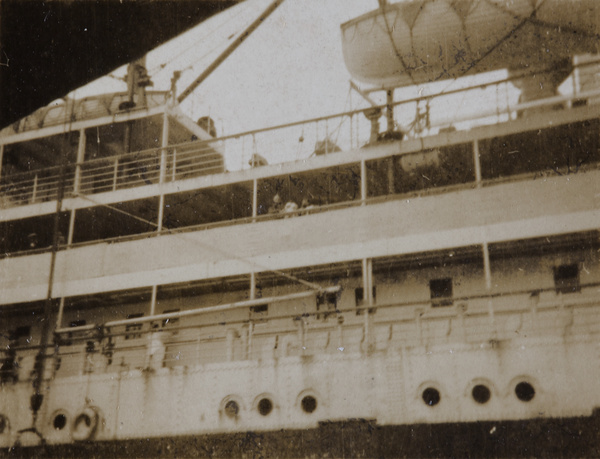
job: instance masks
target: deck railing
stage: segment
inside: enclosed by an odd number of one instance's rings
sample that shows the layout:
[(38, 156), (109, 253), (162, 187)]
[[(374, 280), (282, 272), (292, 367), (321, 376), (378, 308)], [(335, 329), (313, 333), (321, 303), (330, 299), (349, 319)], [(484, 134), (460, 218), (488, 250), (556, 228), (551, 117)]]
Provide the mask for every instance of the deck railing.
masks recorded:
[[(562, 340), (570, 333), (575, 337), (579, 332), (600, 334), (600, 322), (596, 311), (600, 304), (594, 294), (600, 283), (582, 283), (580, 292), (571, 294), (556, 293), (553, 288), (485, 293), (451, 298), (452, 307), (432, 307), (432, 301), (374, 303), (370, 306), (355, 307), (340, 305), (333, 311), (281, 312), (277, 310), (278, 298), (244, 302), (132, 319), (116, 320), (102, 324), (92, 324), (55, 330), (56, 345), (46, 358), (58, 358), (61, 364), (56, 366), (57, 375), (87, 372), (109, 372), (148, 368), (153, 336), (160, 339), (163, 349), (160, 366), (168, 367), (203, 363), (264, 358), (265, 346), (279, 342), (272, 352), (281, 355), (307, 355), (335, 352), (369, 352), (377, 348), (383, 349), (389, 341), (399, 345), (420, 345), (448, 342), (484, 343), (490, 340), (521, 339), (515, 332), (515, 321), (508, 318), (517, 317), (527, 336), (534, 340), (538, 329), (545, 337), (556, 336)], [(23, 380), (30, 375), (24, 360), (28, 355), (32, 363), (39, 346), (29, 345), (0, 350), (0, 363), (19, 358), (21, 369), (7, 364), (0, 373), (6, 382), (16, 371)], [(251, 304), (268, 301), (272, 307), (266, 317), (254, 318), (249, 311)], [(191, 319), (219, 310), (219, 320), (196, 321)], [(300, 292), (287, 299), (307, 297), (317, 292)], [(226, 313), (245, 310), (247, 314), (228, 317)], [(446, 322), (448, 327), (439, 329), (430, 325)], [(401, 327), (402, 333), (394, 335), (392, 327)], [(468, 326), (469, 321), (475, 321), (476, 326)], [(286, 350), (284, 343), (293, 346)]]
[[(213, 147), (214, 142), (202, 142), (188, 145), (148, 150), (98, 159), (92, 159), (80, 164), (71, 164), (66, 167), (54, 167), (11, 175), (0, 180), (1, 206), (9, 207), (56, 200), (61, 186), (63, 187), (63, 197), (71, 197), (80, 194), (88, 195), (153, 184), (220, 172), (223, 171), (223, 159)], [(160, 165), (164, 159), (164, 170)]]
[[(1, 207), (9, 207), (57, 199), (59, 187), (64, 187), (63, 195), (67, 197), (77, 194), (94, 194), (223, 172), (224, 168), (221, 152), (227, 151), (229, 169), (242, 169), (250, 167), (263, 156), (271, 160), (282, 157), (282, 151), (288, 160), (304, 159), (313, 155), (324, 155), (342, 150), (356, 149), (374, 143), (370, 123), (365, 116), (365, 108), (329, 116), (231, 135), (209, 140), (199, 141), (102, 158), (90, 159), (78, 164), (70, 164), (65, 168), (54, 167), (6, 176), (0, 179)], [(600, 97), (600, 90), (566, 96), (560, 96), (513, 106), (507, 105), (500, 110), (462, 116), (456, 121), (483, 124), (494, 124), (516, 118), (519, 112), (543, 108), (554, 109), (558, 106), (569, 107), (575, 103)], [(419, 110), (423, 103), (433, 100), (435, 96), (400, 101), (393, 104), (405, 111), (416, 111), (415, 120), (404, 129), (409, 138), (421, 138), (437, 134), (441, 128), (454, 127), (453, 120), (438, 120), (438, 125)], [(375, 108), (385, 111), (386, 105)], [(438, 97), (450, 97), (453, 92)]]

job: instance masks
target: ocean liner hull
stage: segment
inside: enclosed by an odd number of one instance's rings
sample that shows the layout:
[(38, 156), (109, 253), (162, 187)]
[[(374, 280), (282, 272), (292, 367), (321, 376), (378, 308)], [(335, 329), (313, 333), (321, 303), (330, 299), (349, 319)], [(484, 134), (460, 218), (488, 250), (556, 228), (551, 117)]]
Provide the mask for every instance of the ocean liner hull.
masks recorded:
[[(213, 121), (206, 117), (193, 124), (175, 105), (173, 94), (116, 94), (50, 107), (1, 132), (0, 261), (1, 355), (0, 378), (0, 448), (14, 454), (180, 456), (466, 456), (597, 455), (599, 451), (600, 339), (600, 125), (596, 102), (600, 93), (593, 83), (578, 83), (573, 95), (531, 100), (458, 129), (455, 125), (432, 128), (420, 109), (429, 109), (429, 98), (396, 104), (418, 109), (410, 136), (394, 129), (393, 94), (387, 93), (387, 105), (279, 127), (217, 138)], [(270, 165), (250, 159), (251, 168), (225, 172), (222, 151), (237, 152), (266, 132), (265, 149), (286, 137), (306, 149), (308, 126), (315, 127), (314, 150), (305, 160)], [(319, 138), (334, 122), (349, 130), (342, 149), (329, 138)], [(382, 108), (387, 112), (388, 131), (378, 132)]]
[(13, 448), (9, 454), (13, 457), (107, 457), (129, 455), (135, 457), (516, 457), (597, 457), (600, 453), (600, 421), (598, 413), (588, 417), (541, 419), (522, 421), (483, 421), (467, 423), (416, 424), (392, 426), (381, 426), (372, 421), (363, 419), (325, 422), (314, 428), (258, 432), (252, 431), (229, 434), (197, 435), (43, 446), (32, 448)]

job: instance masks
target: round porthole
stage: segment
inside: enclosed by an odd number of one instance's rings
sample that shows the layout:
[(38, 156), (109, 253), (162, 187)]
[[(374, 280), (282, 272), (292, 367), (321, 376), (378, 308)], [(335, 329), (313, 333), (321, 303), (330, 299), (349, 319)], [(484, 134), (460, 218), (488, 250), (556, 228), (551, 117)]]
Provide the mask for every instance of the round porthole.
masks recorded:
[(482, 384), (478, 384), (473, 387), (472, 392), (472, 396), (475, 401), (480, 404), (485, 404), (490, 400), (491, 396), (491, 391), (487, 386)]
[(262, 398), (258, 403), (258, 409), (259, 413), (263, 416), (266, 416), (270, 414), (273, 408), (273, 404), (271, 400), (267, 398)]
[(317, 407), (317, 401), (315, 397), (308, 395), (301, 400), (301, 404), (302, 410), (306, 413), (311, 413), (315, 411)]
[(53, 422), (53, 426), (55, 430), (63, 430), (67, 423), (67, 419), (65, 415), (63, 414), (57, 414), (54, 418)]
[(240, 409), (238, 404), (235, 400), (231, 400), (226, 403), (224, 407), (224, 411), (227, 417), (232, 418), (236, 418), (239, 413)]
[(426, 405), (431, 406), (431, 407), (436, 405), (440, 402), (441, 398), (441, 396), (438, 390), (434, 388), (430, 387), (429, 387), (424, 390), (422, 394), (422, 398)]
[(529, 402), (534, 398), (535, 394), (535, 389), (530, 383), (526, 382), (519, 382), (515, 387), (515, 393), (518, 399), (525, 402)]

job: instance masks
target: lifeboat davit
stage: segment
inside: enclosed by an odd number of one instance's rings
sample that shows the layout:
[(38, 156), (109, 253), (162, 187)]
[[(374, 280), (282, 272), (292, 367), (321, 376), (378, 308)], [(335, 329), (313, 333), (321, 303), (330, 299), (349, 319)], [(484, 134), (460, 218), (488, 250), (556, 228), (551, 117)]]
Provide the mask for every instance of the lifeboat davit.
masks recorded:
[(383, 86), (405, 86), (453, 78), (499, 69), (522, 70), (547, 70), (576, 54), (597, 53), (600, 42), (600, 0), (411, 0), (389, 4), (352, 20), (342, 25), (342, 40), (345, 63), (353, 77), (363, 82)]

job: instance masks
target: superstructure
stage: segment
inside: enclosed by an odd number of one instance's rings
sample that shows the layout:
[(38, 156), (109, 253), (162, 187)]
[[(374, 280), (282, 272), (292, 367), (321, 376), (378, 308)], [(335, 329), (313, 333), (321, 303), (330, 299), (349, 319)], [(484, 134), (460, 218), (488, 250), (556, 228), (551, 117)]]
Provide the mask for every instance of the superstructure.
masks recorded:
[[(44, 446), (63, 455), (83, 447), (102, 448), (126, 444), (135, 451), (175, 455), (177, 441), (193, 442), (194, 453), (298, 455), (332, 452), (336, 455), (536, 454), (578, 451), (585, 455), (598, 454), (600, 288), (599, 73), (597, 50), (600, 8), (592, 1), (568, 1), (577, 22), (555, 11), (558, 1), (433, 1), (389, 3), (342, 26), (345, 59), (352, 74), (373, 86), (360, 92), (373, 107), (257, 131), (219, 137), (210, 118), (193, 122), (180, 111), (175, 92), (145, 91), (149, 81), (140, 63), (129, 66), (130, 92), (67, 101), (38, 111), (0, 133), (2, 251), (0, 285), (2, 357), (0, 396), (0, 446), (6, 449)], [(433, 126), (429, 110), (446, 94), (397, 100), (395, 88), (503, 68), (509, 70), (498, 86), (512, 84), (521, 90), (520, 102)], [(281, 135), (315, 147), (310, 159), (267, 165), (259, 148), (276, 145)], [(248, 168), (225, 171), (224, 154), (251, 144)], [(398, 126), (398, 113), (411, 110), (418, 114), (407, 130)], [(547, 427), (560, 432), (552, 439), (531, 436)], [(378, 106), (368, 94), (383, 90), (388, 102)], [(572, 90), (560, 95), (557, 87), (569, 78)], [(446, 27), (433, 30), (434, 19), (446, 18)], [(468, 97), (482, 88), (461, 89)], [(540, 42), (549, 50), (538, 59)], [(490, 41), (476, 40), (486, 30)], [(352, 439), (340, 439), (346, 427)]]

